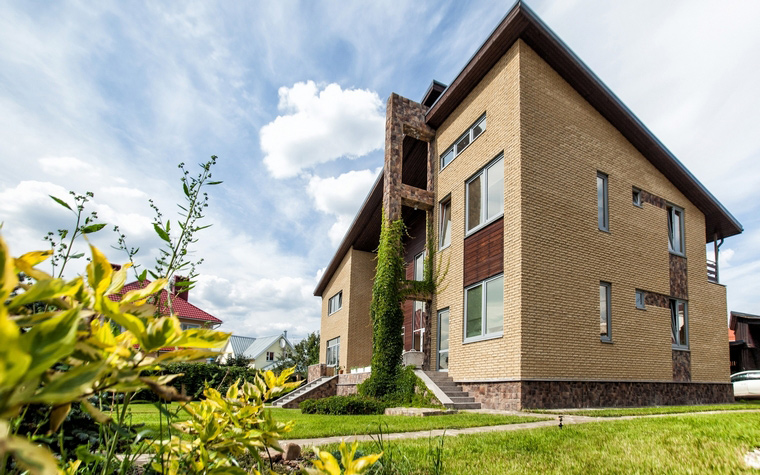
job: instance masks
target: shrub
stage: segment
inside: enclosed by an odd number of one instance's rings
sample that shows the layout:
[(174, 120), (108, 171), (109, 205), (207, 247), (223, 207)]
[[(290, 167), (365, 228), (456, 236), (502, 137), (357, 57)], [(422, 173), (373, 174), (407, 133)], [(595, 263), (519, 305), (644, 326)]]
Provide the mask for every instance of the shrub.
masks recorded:
[(383, 414), (387, 406), (384, 402), (375, 399), (363, 397), (355, 395), (349, 396), (335, 396), (319, 399), (312, 399), (306, 400), (300, 403), (300, 408), (303, 414), (345, 415), (358, 415)]
[[(413, 367), (408, 366), (400, 369), (395, 390), (379, 398), (386, 407), (395, 407), (399, 406), (414, 407), (422, 407), (441, 406), (434, 396), (428, 389), (415, 373)], [(371, 392), (368, 387), (370, 379), (357, 386), (359, 395), (365, 397), (370, 397)]]

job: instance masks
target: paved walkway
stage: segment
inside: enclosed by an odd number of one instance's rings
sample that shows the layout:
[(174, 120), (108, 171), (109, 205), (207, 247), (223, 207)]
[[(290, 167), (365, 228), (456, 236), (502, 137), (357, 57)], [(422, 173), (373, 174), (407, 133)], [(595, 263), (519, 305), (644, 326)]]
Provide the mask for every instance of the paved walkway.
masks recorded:
[[(551, 414), (541, 413), (529, 413), (513, 411), (483, 410), (473, 410), (461, 412), (476, 412), (494, 414), (513, 415), (529, 417), (551, 417), (551, 419), (541, 421), (457, 429), (441, 429), (383, 434), (383, 440), (415, 439), (442, 436), (454, 436), (492, 432), (502, 432), (522, 430), (545, 427), (557, 427), (559, 423), (559, 418), (561, 414), (563, 425), (582, 424), (582, 423), (627, 420), (641, 418), (701, 415), (735, 413), (760, 412), (760, 409), (749, 409), (745, 410), (709, 411), (681, 413), (621, 416), (615, 417), (597, 417), (573, 415), (571, 412)], [(339, 436), (304, 439), (293, 439), (281, 440), (282, 447), (293, 442), (305, 448), (339, 443), (343, 441), (349, 442), (358, 441), (371, 441), (373, 436), (367, 435), (356, 435), (352, 436)]]

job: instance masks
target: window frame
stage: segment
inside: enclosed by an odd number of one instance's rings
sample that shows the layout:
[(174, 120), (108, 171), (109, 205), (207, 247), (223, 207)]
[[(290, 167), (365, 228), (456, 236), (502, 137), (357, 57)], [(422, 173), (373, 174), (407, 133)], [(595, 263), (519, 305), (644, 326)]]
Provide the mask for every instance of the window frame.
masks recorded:
[[(450, 353), (450, 343), (451, 339), (450, 328), (450, 307), (446, 307), (437, 311), (437, 322), (438, 334), (436, 340), (437, 341), (436, 348), (437, 352), (436, 363), (436, 371), (441, 371), (448, 372), (448, 357), (447, 360), (446, 368), (441, 368), (441, 359), (442, 353), (446, 352), (447, 358)], [(448, 313), (447, 322), (447, 347), (445, 350), (441, 350), (441, 342), (442, 314), (444, 313)]]
[[(451, 244), (451, 233), (453, 229), (451, 212), (452, 208), (451, 195), (449, 195), (439, 202), (439, 230), (438, 237), (439, 251), (448, 248)], [(448, 234), (444, 235), (449, 239), (445, 244), (441, 238), (444, 234), (444, 230), (445, 224), (443, 220), (444, 216), (444, 209), (448, 206)]]
[[(412, 308), (412, 341), (411, 350), (420, 351), (424, 351), (424, 335), (426, 331), (424, 324), (426, 313), (425, 311), (427, 304), (423, 301), (414, 300)], [(416, 325), (417, 321), (417, 310), (420, 310), (419, 326)], [(419, 339), (419, 349), (415, 349), (415, 343), (418, 337)]]
[[(326, 341), (326, 359), (325, 361), (327, 366), (338, 367), (340, 363), (339, 359), (340, 345), (340, 336)], [(334, 364), (330, 362), (331, 349), (335, 356), (335, 360)], [(336, 342), (334, 344), (331, 342)]]
[(180, 327), (183, 331), (191, 329), (198, 329), (202, 328), (202, 325), (198, 323), (192, 323), (180, 322)]
[[(413, 265), (413, 281), (424, 281), (424, 275), (425, 255), (425, 251), (421, 252), (414, 256)], [(418, 273), (419, 275), (420, 278), (418, 278)]]
[[(673, 254), (685, 257), (685, 214), (684, 209), (669, 202), (666, 207), (668, 215), (668, 249), (671, 254)], [(674, 249), (673, 242), (674, 236), (672, 228), (673, 228), (673, 217), (677, 212), (680, 217), (679, 224), (680, 224), (679, 228), (680, 234), (679, 249)]]
[[(476, 140), (486, 132), (487, 128), (487, 114), (485, 111), (476, 121), (469, 126), (467, 130), (458, 137), (439, 157), (439, 170), (442, 171), (450, 164)], [(469, 142), (460, 150), (457, 149), (457, 145), (466, 137), (469, 137)], [(482, 123), (485, 123), (480, 132), (477, 136), (474, 136), (474, 129)], [(444, 158), (450, 153), (452, 153), (452, 157), (448, 162), (444, 164)]]
[[(337, 312), (342, 309), (342, 290), (341, 290), (328, 299), (328, 316), (329, 316)], [(338, 307), (334, 309), (333, 308), (333, 303), (336, 298), (338, 299)]]
[[(597, 170), (597, 200), (598, 222), (598, 229), (605, 232), (609, 232), (610, 225), (609, 212), (609, 175)], [(602, 196), (599, 196), (599, 179), (601, 179), (603, 184), (602, 189)], [(600, 215), (599, 210), (600, 200), (601, 200), (602, 212)]]
[[(266, 361), (274, 361), (275, 357), (275, 355), (273, 351), (267, 351), (266, 354)], [(271, 359), (270, 357), (271, 354)]]
[(635, 293), (635, 304), (636, 308), (642, 310), (646, 310), (646, 292), (642, 290), (636, 288)]
[[(493, 222), (503, 217), (504, 213), (504, 180), (503, 163), (504, 155), (502, 151), (492, 160), (467, 180), (465, 182), (465, 237), (469, 236), (473, 234)], [(488, 173), (486, 173), (500, 161), (502, 165), (502, 208), (500, 213), (488, 218)], [(480, 188), (481, 204), (480, 223), (468, 230), (469, 220), (470, 183), (479, 178), (482, 177)]]
[[(689, 320), (688, 301), (683, 299), (670, 298), (669, 301), (671, 317), (672, 349), (683, 351), (688, 351), (690, 347), (689, 346), (690, 335), (689, 328)], [(684, 315), (685, 343), (680, 341), (680, 333), (677, 329), (677, 309), (679, 303), (683, 303)]]
[[(600, 334), (600, 341), (604, 343), (612, 343), (611, 322), (611, 289), (612, 285), (610, 282), (600, 281), (599, 287), (600, 289), (600, 298), (601, 296), (601, 289), (605, 287), (606, 311), (605, 319), (606, 327), (606, 334)], [(600, 299), (600, 329), (601, 327), (601, 297)]]
[[(504, 273), (493, 276), (468, 286), (464, 290), (463, 325), (463, 344), (503, 337), (504, 319), (504, 292), (503, 281)], [(496, 280), (502, 278), (502, 323), (500, 332), (486, 333), (487, 329), (487, 284), (492, 281)], [(467, 336), (468, 326), (467, 312), (468, 304), (468, 295), (469, 291), (478, 286), (482, 286), (481, 299), (481, 334), (469, 337)]]
[(642, 194), (642, 190), (636, 187), (632, 187), (632, 201), (633, 205), (638, 207), (641, 208), (643, 207)]

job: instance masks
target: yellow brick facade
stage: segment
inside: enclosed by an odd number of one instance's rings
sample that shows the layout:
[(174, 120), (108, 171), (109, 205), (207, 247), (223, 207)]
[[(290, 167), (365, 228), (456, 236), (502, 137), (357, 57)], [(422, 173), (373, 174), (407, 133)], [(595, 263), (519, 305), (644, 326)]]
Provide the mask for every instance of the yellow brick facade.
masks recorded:
[[(327, 342), (340, 336), (339, 366), (345, 370), (354, 367), (370, 366), (372, 343), (372, 333), (369, 312), (375, 266), (375, 254), (356, 250), (351, 247), (326, 287), (322, 299), (322, 313), (320, 333), (320, 363), (326, 364)], [(342, 290), (342, 308), (328, 316), (328, 300)]]
[[(645, 202), (640, 208), (631, 202), (634, 186), (684, 209), (686, 259), (688, 272), (689, 345), (692, 382), (728, 382), (729, 362), (726, 335), (726, 288), (706, 281), (705, 216), (611, 124), (523, 41), (519, 39), (437, 129), (434, 143), (439, 156), (483, 114), (487, 113), (487, 130), (442, 171), (436, 163), (434, 174), (436, 202), (451, 198), (451, 246), (439, 251), (435, 262), (449, 269), (433, 301), (429, 320), (431, 368), (435, 368), (437, 351), (437, 311), (450, 309), (449, 374), (457, 381), (574, 380), (672, 382), (673, 378), (670, 310), (650, 305), (644, 310), (635, 308), (636, 289), (670, 296), (670, 280), (667, 215), (664, 209)], [(463, 344), (465, 201), (465, 182), (501, 153), (504, 157), (504, 321), (502, 337)], [(375, 255), (351, 249), (323, 292), (321, 362), (325, 361), (326, 341), (341, 335), (341, 366), (368, 366), (371, 355), (371, 327), (368, 316)], [(599, 282), (611, 282), (611, 344), (599, 341)], [(609, 231), (598, 230), (596, 178), (599, 171), (609, 176)], [(327, 301), (342, 288), (344, 309), (327, 317)], [(437, 205), (433, 217), (439, 223)]]

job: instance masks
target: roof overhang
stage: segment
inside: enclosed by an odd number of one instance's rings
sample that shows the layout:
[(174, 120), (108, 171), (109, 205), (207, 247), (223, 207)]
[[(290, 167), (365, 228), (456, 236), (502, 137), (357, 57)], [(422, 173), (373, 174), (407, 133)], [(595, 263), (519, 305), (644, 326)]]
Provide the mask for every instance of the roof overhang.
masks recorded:
[(727, 210), (642, 123), (580, 59), (524, 3), (518, 1), (437, 101), (429, 110), (426, 117), (428, 125), (437, 129), (517, 40), (521, 39), (535, 51), (614, 126), (705, 215), (706, 229), (706, 242), (712, 242), (716, 235), (719, 239), (742, 233), (743, 227)]

